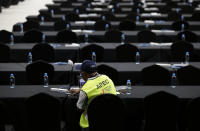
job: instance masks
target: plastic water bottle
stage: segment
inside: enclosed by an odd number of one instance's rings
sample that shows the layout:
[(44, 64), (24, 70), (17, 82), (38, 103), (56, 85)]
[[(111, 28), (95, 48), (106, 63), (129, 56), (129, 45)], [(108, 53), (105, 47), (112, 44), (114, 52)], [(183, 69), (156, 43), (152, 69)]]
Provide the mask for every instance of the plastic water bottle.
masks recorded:
[(70, 30), (70, 24), (66, 24), (66, 29), (69, 30)]
[(50, 10), (51, 16), (52, 18), (54, 15), (54, 10), (52, 9)]
[(145, 24), (145, 28), (148, 29), (149, 28), (149, 24)]
[(33, 53), (29, 52), (27, 58), (28, 64), (31, 64), (32, 62), (32, 54)]
[(138, 14), (136, 17), (136, 24), (139, 23), (140, 19), (140, 16)]
[(109, 29), (109, 24), (106, 24), (105, 27), (105, 31), (108, 31)]
[(184, 17), (185, 16), (181, 15), (181, 20), (184, 21)]
[(64, 16), (62, 16), (62, 20), (65, 21), (66, 21), (66, 17)]
[(10, 45), (14, 45), (14, 35), (12, 33), (10, 36)]
[(182, 40), (185, 40), (185, 34), (182, 34), (181, 37)]
[(89, 3), (87, 4), (88, 8), (91, 8), (91, 3)]
[(23, 24), (21, 22), (20, 27), (20, 32), (23, 33)]
[(79, 16), (79, 9), (76, 9), (75, 11), (77, 16), (78, 14)]
[(140, 14), (140, 9), (138, 7), (136, 10), (137, 15), (138, 14)]
[(131, 88), (132, 90), (131, 85), (131, 81), (128, 79), (126, 83), (127, 89), (127, 93), (125, 94), (129, 94), (127, 95), (131, 94)]
[(119, 3), (116, 3), (116, 7), (120, 8), (119, 7)]
[(183, 24), (181, 24), (181, 30), (184, 31), (185, 25)]
[(80, 72), (79, 81), (79, 88), (82, 88), (85, 83), (85, 82), (82, 77), (82, 74)]
[(189, 59), (190, 55), (189, 57), (189, 52), (186, 52), (185, 57), (185, 64), (189, 64)]
[(174, 88), (176, 87), (176, 73), (172, 73), (171, 82), (171, 87)]
[(138, 52), (136, 52), (136, 64), (140, 64), (140, 53)]
[(84, 37), (85, 44), (88, 44), (89, 38), (88, 34), (86, 33)]
[(115, 13), (115, 9), (113, 7), (111, 10), (112, 15), (113, 14)]
[(45, 72), (43, 77), (44, 81), (44, 87), (48, 87), (48, 74), (46, 73)]
[(10, 88), (15, 88), (15, 79), (14, 74), (10, 74)]
[(42, 36), (42, 43), (45, 43), (46, 41), (46, 35), (44, 33)]
[(94, 52), (92, 52), (92, 61), (96, 63), (96, 53)]
[(103, 20), (104, 20), (105, 22), (106, 18), (103, 14), (102, 19)]
[(44, 24), (44, 16), (41, 16), (41, 24)]
[(125, 35), (126, 34), (122, 33), (121, 38), (121, 44), (124, 44), (125, 42)]

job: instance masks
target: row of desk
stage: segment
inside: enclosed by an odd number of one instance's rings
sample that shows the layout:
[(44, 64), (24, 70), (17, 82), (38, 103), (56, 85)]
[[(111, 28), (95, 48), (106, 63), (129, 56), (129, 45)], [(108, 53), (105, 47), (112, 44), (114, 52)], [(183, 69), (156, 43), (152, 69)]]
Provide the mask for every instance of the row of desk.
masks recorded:
[[(142, 84), (142, 77), (141, 72), (143, 68), (156, 64), (163, 66), (171, 72), (173, 72), (176, 70), (173, 65), (178, 63), (173, 63), (169, 64), (165, 63), (144, 63), (144, 62), (139, 64), (131, 63), (97, 63), (97, 67), (99, 65), (106, 65), (111, 67), (117, 70), (118, 74), (117, 75), (116, 81), (113, 82), (117, 85), (124, 85), (128, 79), (130, 79), (134, 85), (138, 85)], [(54, 76), (52, 81), (51, 84), (66, 84), (77, 85), (78, 81), (80, 63), (76, 63), (73, 67), (70, 64), (64, 63), (51, 63), (54, 67)], [(22, 84), (29, 84), (26, 77), (26, 69), (27, 63), (1, 63), (0, 66), (0, 84), (3, 85), (3, 84), (8, 85), (9, 83), (9, 77), (12, 72), (15, 76), (16, 82), (17, 85)], [(198, 62), (191, 62), (190, 65), (192, 65), (198, 68), (200, 68), (200, 63)], [(73, 69), (73, 71), (72, 72), (72, 67)], [(181, 65), (184, 66), (186, 65)]]
[[(75, 131), (73, 126), (78, 126), (78, 122), (80, 117), (77, 117), (77, 114), (79, 114), (76, 109), (76, 104), (78, 96), (73, 96), (69, 95), (69, 96), (63, 93), (59, 92), (53, 92), (49, 89), (54, 88), (59, 88), (64, 86), (62, 85), (51, 85), (47, 88), (45, 88), (41, 85), (17, 85), (12, 89), (6, 85), (2, 85), (0, 88), (0, 101), (3, 101), (6, 105), (9, 115), (7, 123), (13, 124), (17, 131), (26, 131), (26, 123), (27, 121), (25, 105), (25, 100), (29, 97), (38, 93), (44, 92), (60, 99), (63, 105), (61, 113), (63, 118), (62, 119), (71, 129), (71, 131)], [(149, 95), (158, 91), (165, 91), (172, 94), (176, 95), (180, 99), (178, 103), (178, 115), (177, 113), (178, 118), (179, 130), (183, 131), (186, 125), (184, 124), (185, 120), (185, 109), (189, 100), (200, 96), (200, 90), (199, 86), (177, 86), (176, 88), (172, 88), (169, 86), (132, 86), (131, 94), (129, 95), (121, 94), (117, 95), (125, 102), (127, 108), (126, 109), (127, 116), (125, 124), (126, 124), (125, 129), (134, 129), (137, 131), (143, 126), (142, 120), (144, 119), (144, 98)], [(119, 88), (117, 85), (116, 87), (118, 90)]]
[[(161, 30), (173, 30), (172, 26), (173, 22), (174, 21), (157, 21), (147, 20), (143, 22), (142, 21), (138, 22), (136, 22), (136, 26), (135, 30), (137, 31), (146, 29), (147, 24), (148, 25), (148, 29)], [(70, 22), (70, 27), (73, 31), (75, 29), (90, 30), (94, 30), (94, 27), (95, 21), (76, 21), (74, 22)], [(56, 23), (54, 22), (39, 22), (39, 29), (43, 31), (54, 31), (55, 29), (54, 24)], [(200, 23), (196, 21), (188, 21), (189, 26), (189, 30), (194, 31), (200, 30)], [(111, 21), (111, 29), (119, 29), (119, 27), (120, 21)], [(19, 25), (20, 25), (20, 23), (16, 24)], [(14, 30), (17, 31), (21, 31), (19, 30)]]
[[(100, 31), (88, 30), (84, 30), (78, 29), (80, 30), (73, 30), (71, 31), (75, 32), (78, 37), (82, 42), (86, 33), (89, 37), (89, 41), (96, 42), (105, 42), (104, 37), (105, 31)], [(178, 40), (177, 35), (181, 31), (167, 30), (150, 30), (156, 34), (157, 38), (155, 42), (172, 42)], [(120, 31), (125, 34), (125, 41), (130, 42), (134, 42), (134, 43), (138, 42), (138, 38), (137, 35), (139, 31)], [(56, 31), (45, 31), (43, 32), (46, 36), (46, 42), (56, 42), (56, 37), (58, 32)], [(24, 32), (14, 32), (15, 40), (16, 43), (21, 43), (25, 42), (23, 40)], [(200, 31), (193, 31), (197, 36), (197, 41), (200, 41)]]
[[(60, 61), (66, 61), (70, 59), (75, 62), (77, 62), (81, 61), (81, 55), (80, 57), (81, 51), (82, 49), (87, 46), (93, 44), (100, 46), (102, 46), (104, 49), (103, 59), (101, 59), (105, 62), (116, 62), (118, 61), (116, 57), (116, 48), (122, 44), (120, 43), (87, 43), (89, 44), (83, 43), (78, 44), (56, 43), (49, 43), (55, 50), (55, 61), (59, 62)], [(140, 58), (142, 62), (165, 62), (170, 61), (171, 54), (170, 47), (172, 43), (130, 43), (130, 44), (135, 46), (139, 49), (140, 53)], [(17, 43), (13, 45), (7, 44), (10, 47), (11, 51), (10, 56), (11, 54), (11, 62), (27, 62), (27, 57), (28, 53), (33, 47), (37, 43)], [(195, 53), (200, 56), (200, 44), (198, 43), (191, 43), (194, 47)]]

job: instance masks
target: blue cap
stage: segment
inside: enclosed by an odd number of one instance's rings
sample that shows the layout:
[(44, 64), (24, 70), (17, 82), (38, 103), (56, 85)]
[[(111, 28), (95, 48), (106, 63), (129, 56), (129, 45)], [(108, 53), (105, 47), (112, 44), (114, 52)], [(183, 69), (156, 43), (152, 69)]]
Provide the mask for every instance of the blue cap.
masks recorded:
[(96, 63), (90, 60), (84, 60), (81, 65), (80, 70), (87, 73), (92, 73), (97, 72), (97, 70)]

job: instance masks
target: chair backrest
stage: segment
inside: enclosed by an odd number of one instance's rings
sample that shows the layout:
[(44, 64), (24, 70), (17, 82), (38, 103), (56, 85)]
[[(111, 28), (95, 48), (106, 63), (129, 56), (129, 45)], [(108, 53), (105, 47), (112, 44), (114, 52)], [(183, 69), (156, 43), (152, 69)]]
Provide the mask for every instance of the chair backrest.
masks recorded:
[(9, 62), (10, 60), (10, 47), (4, 44), (0, 43), (0, 62)]
[(191, 65), (190, 65), (183, 67), (179, 69), (178, 69), (177, 73), (177, 77), (180, 85), (200, 85), (200, 69)]
[(184, 62), (185, 60), (185, 56), (186, 52), (189, 52), (190, 54), (190, 62), (193, 58), (193, 49), (194, 51), (193, 45), (188, 42), (184, 41), (178, 41), (174, 43), (171, 45), (171, 61)]
[(40, 22), (41, 21), (41, 17), (45, 18), (44, 19), (44, 21), (52, 21), (52, 15), (51, 17), (50, 13), (45, 13), (47, 14), (39, 14), (37, 18)]
[(100, 95), (94, 98), (89, 105), (87, 110), (89, 123), (89, 130), (92, 131), (109, 131), (113, 130), (118, 131), (122, 130), (124, 113), (125, 111), (125, 106), (123, 102), (118, 96), (111, 94), (102, 94), (104, 95)]
[(182, 36), (184, 33), (185, 37), (185, 41), (192, 42), (197, 42), (198, 41), (198, 37), (194, 32), (186, 30), (186, 31), (179, 32), (177, 35), (177, 39), (180, 40), (182, 40)]
[(67, 24), (68, 24), (70, 28), (70, 23), (62, 20), (55, 22), (54, 25), (54, 30), (59, 31), (66, 29)]
[(141, 30), (143, 31), (139, 31), (137, 35), (138, 42), (156, 42), (156, 38), (157, 40), (156, 35), (155, 33), (150, 31), (151, 30)]
[(193, 21), (200, 21), (200, 13), (198, 12), (193, 12), (191, 19)]
[(121, 21), (119, 25), (119, 30), (132, 30), (132, 31), (136, 29), (136, 25), (135, 22), (127, 20), (125, 21)]
[(68, 12), (65, 16), (66, 20), (69, 21), (75, 21), (79, 20), (79, 16), (73, 12), (69, 13)]
[(116, 47), (116, 57), (118, 62), (131, 62), (135, 61), (136, 53), (137, 52), (140, 50), (135, 46), (127, 43), (123, 45), (118, 45), (120, 46)]
[(174, 95), (163, 91), (159, 91), (159, 92), (154, 93), (145, 97), (144, 100), (144, 105), (145, 119), (145, 123), (144, 130), (147, 131), (177, 131), (177, 114), (178, 100), (177, 96)]
[(117, 30), (108, 30), (110, 31), (106, 31), (104, 35), (104, 41), (107, 42), (113, 43), (117, 42), (120, 43), (121, 41), (121, 37), (123, 33), (121, 31)]
[(43, 79), (44, 73), (48, 73), (49, 83), (52, 83), (54, 74), (54, 67), (50, 64), (47, 63), (47, 62), (40, 60), (34, 62), (33, 63), (26, 66), (26, 75), (27, 79), (30, 84), (43, 84)]
[(24, 31), (28, 31), (34, 29), (38, 29), (39, 31), (39, 23), (36, 21), (27, 21), (23, 23), (23, 29)]
[(23, 40), (23, 42), (32, 43), (39, 42), (37, 43), (42, 42), (42, 38), (43, 34), (41, 31), (34, 29), (29, 31), (28, 31), (24, 33)]
[(78, 42), (78, 38), (75, 32), (73, 32), (70, 30), (63, 30), (59, 32), (58, 32), (56, 36), (56, 41), (60, 43), (77, 43)]
[(187, 131), (195, 131), (200, 130), (200, 126), (199, 128), (200, 122), (200, 111), (199, 113), (200, 107), (200, 97), (198, 97), (193, 99), (188, 103), (187, 108), (186, 119), (187, 127)]
[(1, 30), (0, 33), (0, 42), (3, 43), (9, 43), (10, 41), (10, 36), (14, 34), (10, 32), (5, 30)]
[(10, 120), (10, 119), (8, 110), (6, 104), (2, 101), (0, 101), (0, 130), (2, 131), (6, 131), (5, 125), (8, 123), (6, 122)]
[(182, 30), (182, 25), (184, 25), (184, 30), (190, 29), (189, 28), (189, 23), (185, 21), (177, 21), (173, 22), (171, 26), (172, 26), (172, 29), (178, 31)]
[(136, 21), (136, 18), (137, 14), (132, 12), (133, 13), (129, 13), (126, 18), (128, 20), (132, 21)]
[(25, 102), (25, 103), (27, 114), (28, 130), (33, 131), (42, 131), (46, 130), (51, 131), (60, 131), (61, 113), (61, 101), (56, 98), (48, 94), (44, 93), (38, 93), (40, 94), (36, 94), (28, 98)]
[(33, 57), (33, 61), (40, 60), (48, 61), (49, 62), (53, 62), (55, 57), (55, 53), (54, 48), (50, 45), (46, 43), (41, 43), (43, 44), (39, 43), (41, 44), (37, 44), (33, 47), (31, 52), (32, 52)]
[(101, 46), (95, 44), (91, 44), (86, 46), (85, 45), (82, 49), (81, 47), (81, 53), (80, 58), (81, 56), (81, 61), (88, 60), (88, 59), (91, 60), (92, 58), (92, 52), (95, 52), (96, 56), (96, 61), (98, 62), (102, 62), (103, 61), (104, 53), (104, 48)]
[(114, 83), (116, 86), (119, 82), (118, 81), (118, 74), (117, 70), (107, 65), (102, 64), (98, 66), (97, 67), (98, 73), (107, 75)]
[(142, 69), (142, 80), (144, 85), (170, 85), (171, 80), (171, 76), (169, 70), (168, 70), (165, 68), (158, 65), (151, 65), (153, 66), (149, 66)]
[(98, 31), (101, 30), (105, 30), (106, 28), (107, 23), (108, 25), (108, 29), (111, 29), (111, 25), (108, 21), (100, 20), (98, 22), (97, 20), (95, 24), (94, 25), (94, 29)]

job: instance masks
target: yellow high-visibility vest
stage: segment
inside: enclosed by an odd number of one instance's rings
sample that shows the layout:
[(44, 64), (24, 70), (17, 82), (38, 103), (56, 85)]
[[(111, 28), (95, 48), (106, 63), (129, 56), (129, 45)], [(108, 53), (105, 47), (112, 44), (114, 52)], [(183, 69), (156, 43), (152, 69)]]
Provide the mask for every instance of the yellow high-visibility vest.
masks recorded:
[[(112, 81), (108, 76), (104, 75), (100, 75), (98, 76), (93, 78), (89, 78), (82, 88), (81, 90), (85, 92), (87, 94), (88, 100), (87, 105), (88, 106), (92, 99), (96, 96), (103, 94), (107, 94), (107, 93), (111, 94), (115, 94), (116, 95), (117, 93), (114, 85)], [(82, 114), (80, 120), (80, 125), (82, 128), (86, 128), (90, 126), (89, 125), (87, 115), (87, 107), (86, 107), (85, 111)]]

